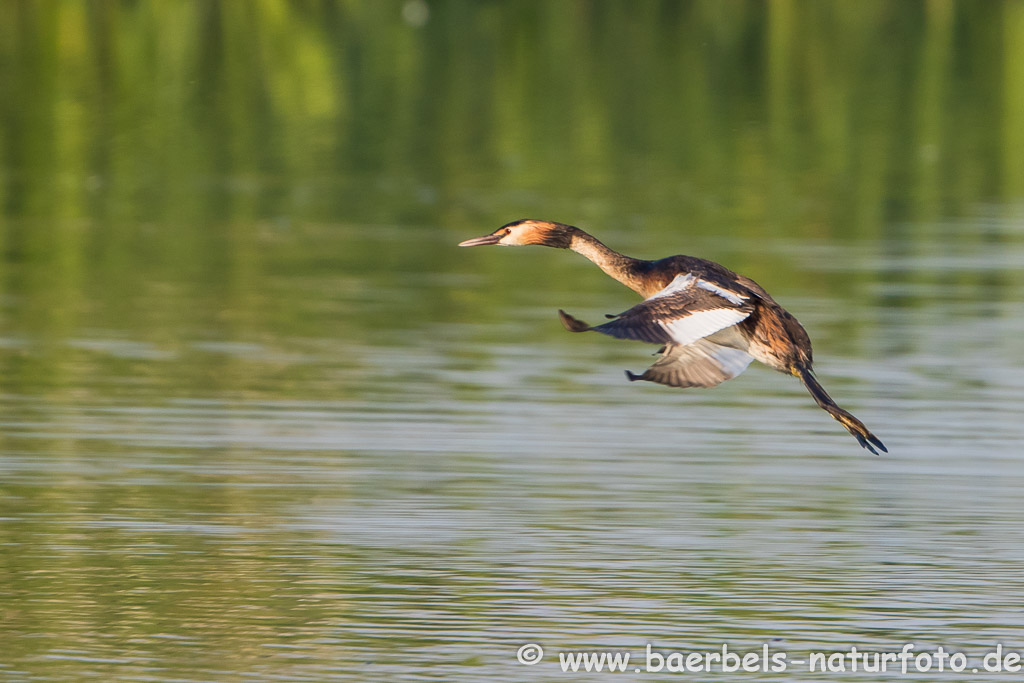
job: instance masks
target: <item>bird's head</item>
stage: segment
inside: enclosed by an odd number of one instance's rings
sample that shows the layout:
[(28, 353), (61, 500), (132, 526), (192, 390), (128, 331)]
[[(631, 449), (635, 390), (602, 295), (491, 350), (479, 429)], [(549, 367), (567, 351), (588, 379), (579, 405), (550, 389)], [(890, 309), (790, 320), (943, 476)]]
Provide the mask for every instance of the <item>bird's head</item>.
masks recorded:
[(461, 242), (458, 246), (464, 247), (489, 245), (512, 246), (535, 245), (547, 246), (557, 248), (567, 248), (571, 247), (573, 236), (580, 231), (572, 226), (554, 222), (527, 219), (515, 221), (507, 224), (489, 234)]

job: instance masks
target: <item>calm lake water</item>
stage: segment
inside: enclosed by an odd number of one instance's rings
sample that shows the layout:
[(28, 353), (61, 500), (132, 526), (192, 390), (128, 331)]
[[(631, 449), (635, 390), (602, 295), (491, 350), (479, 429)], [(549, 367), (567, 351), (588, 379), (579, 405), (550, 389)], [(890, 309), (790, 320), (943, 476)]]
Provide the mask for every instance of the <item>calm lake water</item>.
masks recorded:
[[(918, 674), (918, 680), (973, 680), (990, 650), (1024, 653), (1024, 42), (1024, 4), (1008, 2), (411, 3), (9, 3), (0, 7), (0, 377), (0, 677), (5, 680), (603, 680), (609, 673), (561, 673), (558, 652), (629, 651), (635, 658), (617, 680), (683, 680), (687, 673), (636, 674), (649, 643), (656, 651), (786, 652), (792, 662), (819, 652), (957, 651), (969, 657), (966, 672)], [(811, 332), (821, 382), (889, 446), (889, 454), (870, 456), (794, 380), (759, 366), (715, 389), (684, 391), (626, 381), (622, 371), (646, 368), (653, 347), (563, 332), (556, 309), (592, 319), (633, 306), (637, 298), (577, 255), (550, 249), (457, 249), (454, 244), (522, 216), (574, 222), (631, 256), (701, 255), (761, 281)], [(900, 673), (813, 674), (796, 662), (786, 671), (705, 674), (721, 680), (894, 680)], [(543, 646), (543, 661), (527, 667), (516, 656), (527, 642)]]

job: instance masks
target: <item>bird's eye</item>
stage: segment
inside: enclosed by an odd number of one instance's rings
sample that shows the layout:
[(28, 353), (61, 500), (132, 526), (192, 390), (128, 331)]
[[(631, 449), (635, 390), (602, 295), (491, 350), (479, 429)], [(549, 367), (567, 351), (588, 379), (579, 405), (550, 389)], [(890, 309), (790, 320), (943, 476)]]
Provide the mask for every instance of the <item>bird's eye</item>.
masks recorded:
[(511, 228), (506, 228), (504, 231), (504, 235), (506, 236), (510, 235), (512, 231)]

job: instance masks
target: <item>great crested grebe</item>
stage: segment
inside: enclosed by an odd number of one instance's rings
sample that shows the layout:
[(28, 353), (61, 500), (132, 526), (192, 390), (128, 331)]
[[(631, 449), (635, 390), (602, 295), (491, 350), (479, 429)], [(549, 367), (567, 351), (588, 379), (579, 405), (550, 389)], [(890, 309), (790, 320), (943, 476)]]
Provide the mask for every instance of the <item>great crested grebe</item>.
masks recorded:
[(461, 242), (462, 247), (489, 245), (511, 246), (534, 245), (570, 249), (589, 259), (611, 277), (645, 297), (641, 303), (618, 315), (609, 315), (610, 321), (593, 327), (559, 310), (562, 323), (571, 332), (597, 331), (620, 339), (631, 339), (662, 345), (659, 359), (639, 376), (627, 371), (627, 379), (649, 381), (676, 387), (712, 387), (741, 374), (753, 359), (800, 379), (818, 405), (848, 430), (864, 448), (877, 455), (876, 447), (886, 453), (886, 448), (859, 419), (837, 405), (813, 376), (811, 342), (802, 325), (757, 283), (714, 262), (700, 258), (678, 255), (652, 261), (636, 259), (618, 253), (577, 227), (549, 221), (521, 220), (506, 224), (491, 234)]

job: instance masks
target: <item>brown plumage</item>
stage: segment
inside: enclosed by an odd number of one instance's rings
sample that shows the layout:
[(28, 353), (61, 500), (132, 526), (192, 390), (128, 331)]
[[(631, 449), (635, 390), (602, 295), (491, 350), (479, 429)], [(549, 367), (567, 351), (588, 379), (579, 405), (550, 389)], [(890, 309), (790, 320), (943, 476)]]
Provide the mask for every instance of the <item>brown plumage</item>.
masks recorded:
[(862, 422), (834, 402), (813, 376), (811, 342), (802, 325), (757, 283), (714, 262), (698, 258), (679, 255), (653, 261), (636, 259), (617, 253), (575, 226), (539, 220), (523, 220), (510, 223), (489, 234), (462, 242), (459, 246), (499, 245), (504, 246), (540, 245), (573, 250), (589, 259), (610, 276), (645, 297), (642, 302), (594, 327), (559, 310), (562, 323), (571, 332), (597, 331), (617, 338), (637, 340), (662, 345), (658, 360), (639, 376), (627, 371), (629, 380), (644, 380), (677, 387), (711, 387), (739, 375), (753, 359), (800, 379), (819, 406), (846, 428), (869, 452), (888, 451), (881, 441), (870, 432)]

